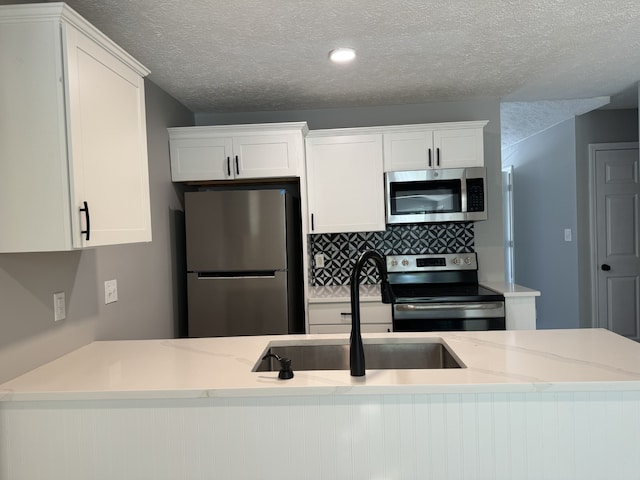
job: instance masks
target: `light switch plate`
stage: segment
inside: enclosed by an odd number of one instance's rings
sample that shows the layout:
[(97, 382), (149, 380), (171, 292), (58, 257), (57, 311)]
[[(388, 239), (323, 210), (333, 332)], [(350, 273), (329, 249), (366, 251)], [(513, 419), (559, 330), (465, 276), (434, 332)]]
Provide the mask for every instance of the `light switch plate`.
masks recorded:
[(113, 303), (117, 301), (118, 299), (117, 284), (117, 280), (113, 280), (105, 281), (104, 283), (105, 297), (105, 304)]
[(325, 254), (319, 253), (315, 255), (314, 259), (315, 267), (318, 268), (324, 268), (325, 264), (325, 259), (324, 255)]
[(66, 319), (66, 301), (64, 292), (58, 292), (53, 294), (54, 312), (54, 321), (58, 321)]
[(566, 228), (565, 230), (564, 228), (564, 240), (567, 242), (571, 242), (572, 240), (572, 231), (570, 228)]

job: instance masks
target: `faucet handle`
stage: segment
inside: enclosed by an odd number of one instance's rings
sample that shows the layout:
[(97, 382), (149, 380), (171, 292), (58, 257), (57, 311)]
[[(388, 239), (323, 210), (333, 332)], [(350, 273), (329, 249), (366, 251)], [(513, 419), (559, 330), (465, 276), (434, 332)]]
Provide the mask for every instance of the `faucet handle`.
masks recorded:
[(381, 291), (382, 303), (391, 304), (395, 302), (395, 296), (388, 281), (389, 280), (382, 280), (381, 285)]

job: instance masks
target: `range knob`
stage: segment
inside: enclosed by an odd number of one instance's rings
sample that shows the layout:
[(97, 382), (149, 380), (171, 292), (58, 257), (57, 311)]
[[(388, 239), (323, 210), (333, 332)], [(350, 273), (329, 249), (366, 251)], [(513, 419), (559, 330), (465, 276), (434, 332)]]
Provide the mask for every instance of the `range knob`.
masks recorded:
[(458, 257), (456, 257), (451, 261), (456, 265), (460, 265), (461, 261), (462, 260)]
[(405, 267), (409, 266), (409, 261), (407, 259), (403, 259), (402, 261), (402, 265)]
[(390, 263), (392, 267), (396, 267), (398, 264), (398, 263), (396, 259), (392, 259)]
[(472, 261), (471, 257), (466, 257), (464, 261), (465, 264), (467, 265), (471, 265)]

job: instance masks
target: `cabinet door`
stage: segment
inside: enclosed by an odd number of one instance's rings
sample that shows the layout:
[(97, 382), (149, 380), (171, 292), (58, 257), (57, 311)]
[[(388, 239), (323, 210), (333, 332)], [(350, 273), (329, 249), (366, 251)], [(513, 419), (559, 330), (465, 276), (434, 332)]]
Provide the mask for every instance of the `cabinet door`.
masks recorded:
[[(72, 219), (74, 247), (150, 241), (151, 235), (146, 136), (146, 127), (143, 78), (93, 40), (69, 25), (62, 24), (66, 35), (66, 60), (68, 84), (68, 115), (70, 130), (68, 134), (71, 176), (71, 205), (76, 207)], [(79, 232), (87, 228), (85, 215), (78, 212), (84, 202), (88, 203), (90, 214), (90, 238)]]
[(433, 166), (434, 156), (432, 134), (432, 130), (426, 130), (402, 133), (392, 133), (384, 134), (384, 171), (423, 170)]
[(297, 157), (295, 149), (295, 138), (291, 135), (258, 135), (254, 136), (242, 136), (233, 138), (233, 161), (236, 178), (261, 178), (295, 176), (297, 172)]
[(170, 138), (171, 173), (173, 181), (220, 180), (233, 179), (236, 166), (233, 158), (232, 137), (216, 137), (211, 136), (198, 138)]
[(484, 166), (483, 141), (483, 130), (480, 128), (466, 128), (464, 129), (451, 129), (435, 130), (433, 134), (433, 143), (436, 154), (435, 159), (435, 168), (454, 168), (465, 167)]
[(364, 231), (381, 231), (385, 229), (382, 142), (382, 134), (350, 135), (330, 137), (317, 137), (307, 139), (307, 176), (311, 233), (351, 232)]

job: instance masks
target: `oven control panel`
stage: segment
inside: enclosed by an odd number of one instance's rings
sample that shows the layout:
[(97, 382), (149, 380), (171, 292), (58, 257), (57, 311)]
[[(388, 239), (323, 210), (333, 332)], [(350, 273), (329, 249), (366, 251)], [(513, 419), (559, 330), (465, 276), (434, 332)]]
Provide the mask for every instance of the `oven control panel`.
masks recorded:
[(469, 253), (433, 254), (405, 255), (386, 255), (386, 264), (388, 272), (407, 272), (426, 271), (477, 270), (477, 257), (475, 252)]

